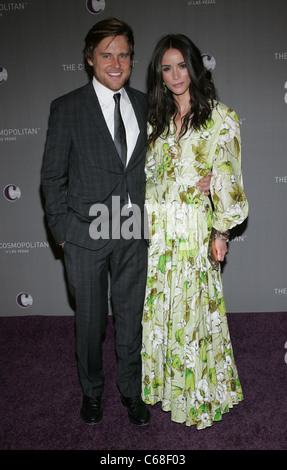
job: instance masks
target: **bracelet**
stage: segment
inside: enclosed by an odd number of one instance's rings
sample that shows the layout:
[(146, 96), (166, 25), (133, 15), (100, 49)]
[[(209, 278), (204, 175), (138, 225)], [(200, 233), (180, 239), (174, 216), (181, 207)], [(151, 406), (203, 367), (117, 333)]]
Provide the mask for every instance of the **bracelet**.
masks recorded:
[(229, 241), (230, 232), (229, 230), (225, 231), (219, 231), (215, 230), (214, 237), (216, 239), (218, 239), (222, 241), (227, 242)]

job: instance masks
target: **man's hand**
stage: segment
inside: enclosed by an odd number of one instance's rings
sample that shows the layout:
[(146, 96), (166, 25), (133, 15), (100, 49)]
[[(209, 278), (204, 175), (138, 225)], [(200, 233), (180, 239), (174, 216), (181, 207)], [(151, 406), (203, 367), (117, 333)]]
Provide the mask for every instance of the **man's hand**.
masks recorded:
[(204, 193), (207, 197), (210, 193), (210, 182), (212, 174), (212, 172), (210, 172), (207, 176), (203, 178), (197, 183), (196, 184), (198, 187), (200, 191), (204, 192)]

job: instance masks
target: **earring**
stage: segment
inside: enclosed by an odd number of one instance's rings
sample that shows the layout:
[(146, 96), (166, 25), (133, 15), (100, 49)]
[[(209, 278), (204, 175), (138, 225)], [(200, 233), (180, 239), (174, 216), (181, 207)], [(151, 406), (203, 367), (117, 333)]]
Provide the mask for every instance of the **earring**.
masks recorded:
[(163, 82), (163, 92), (166, 93), (167, 93), (167, 88), (165, 82)]

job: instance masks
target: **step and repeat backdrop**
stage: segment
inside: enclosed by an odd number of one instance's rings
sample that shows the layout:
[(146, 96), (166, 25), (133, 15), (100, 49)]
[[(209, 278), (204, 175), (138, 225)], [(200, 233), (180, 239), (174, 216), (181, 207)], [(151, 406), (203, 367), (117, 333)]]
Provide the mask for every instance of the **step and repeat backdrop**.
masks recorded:
[(1, 161), (0, 184), (0, 262), (1, 316), (38, 315), (73, 315), (73, 304), (68, 292), (62, 255), (54, 244), (47, 227), (40, 187), (40, 172), (50, 104), (53, 99), (87, 83), (82, 54), (86, 32), (99, 20), (112, 16), (125, 20), (133, 27), (135, 38), (135, 59), (130, 85), (145, 92), (146, 71), (154, 45), (161, 36), (168, 33), (182, 33), (188, 35), (201, 50), (206, 67), (211, 69), (220, 100), (236, 111), (241, 124), (244, 185), (250, 205), (249, 219), (237, 231), (233, 231), (227, 259), (223, 272), (227, 310), (231, 312), (270, 312), (287, 311), (287, 259), (286, 250), (287, 216), (286, 212), (287, 196), (287, 4), (286, 0), (34, 0), (9, 2), (0, 0), (0, 143)]

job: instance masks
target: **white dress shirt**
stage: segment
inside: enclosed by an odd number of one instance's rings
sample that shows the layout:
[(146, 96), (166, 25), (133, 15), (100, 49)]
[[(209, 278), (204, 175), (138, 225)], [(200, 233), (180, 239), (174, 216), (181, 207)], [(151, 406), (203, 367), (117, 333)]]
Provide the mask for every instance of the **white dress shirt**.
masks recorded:
[[(127, 165), (134, 149), (139, 133), (139, 129), (136, 117), (128, 95), (123, 87), (118, 91), (121, 95), (120, 105), (122, 118), (125, 126), (127, 145)], [(113, 98), (114, 92), (101, 84), (93, 76), (93, 85), (99, 101), (103, 114), (112, 137), (114, 140), (114, 113), (115, 103)]]

